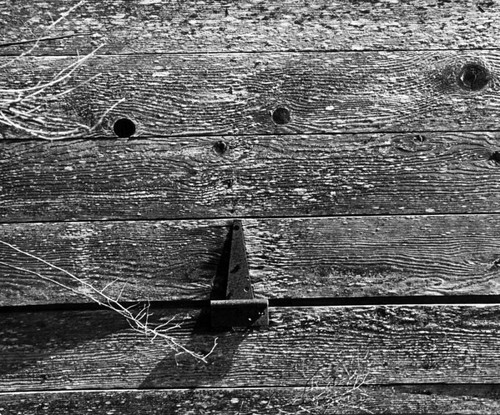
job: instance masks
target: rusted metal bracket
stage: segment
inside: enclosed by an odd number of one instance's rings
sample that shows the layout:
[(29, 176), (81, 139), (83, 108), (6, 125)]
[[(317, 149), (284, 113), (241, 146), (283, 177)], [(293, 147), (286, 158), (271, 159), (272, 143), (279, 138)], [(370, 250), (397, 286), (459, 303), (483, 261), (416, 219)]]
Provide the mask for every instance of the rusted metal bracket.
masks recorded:
[(232, 328), (265, 327), (269, 325), (268, 299), (255, 299), (250, 279), (242, 223), (240, 220), (233, 221), (229, 265), (227, 279), (226, 300), (211, 300), (210, 304), (211, 308), (211, 323), (213, 328)]

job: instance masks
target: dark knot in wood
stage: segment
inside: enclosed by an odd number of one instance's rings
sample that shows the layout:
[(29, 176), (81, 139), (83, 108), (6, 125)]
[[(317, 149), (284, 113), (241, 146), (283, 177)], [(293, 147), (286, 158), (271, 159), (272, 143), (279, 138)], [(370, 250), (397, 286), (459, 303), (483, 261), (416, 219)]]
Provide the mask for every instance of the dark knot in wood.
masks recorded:
[(476, 91), (481, 90), (486, 87), (489, 82), (491, 78), (490, 72), (484, 67), (478, 64), (474, 63), (470, 63), (463, 66), (460, 71), (458, 75), (457, 80), (458, 84), (462, 89), (470, 91)]
[(135, 123), (131, 120), (127, 118), (122, 118), (115, 121), (115, 122), (113, 126), (113, 130), (116, 135), (121, 138), (127, 138), (132, 136), (136, 132), (136, 128)]
[(291, 121), (291, 117), (290, 112), (287, 108), (283, 107), (278, 107), (273, 111), (272, 116), (273, 121), (277, 124), (283, 125), (288, 123)]

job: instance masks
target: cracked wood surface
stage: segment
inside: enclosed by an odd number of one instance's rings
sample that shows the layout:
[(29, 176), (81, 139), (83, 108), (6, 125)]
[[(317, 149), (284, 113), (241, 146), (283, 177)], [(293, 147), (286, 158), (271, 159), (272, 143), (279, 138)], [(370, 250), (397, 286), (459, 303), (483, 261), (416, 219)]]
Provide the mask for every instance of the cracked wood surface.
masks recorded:
[[(115, 104), (124, 99), (105, 119), (101, 127), (93, 135), (113, 137), (112, 127), (115, 120), (124, 117), (132, 119), (137, 125), (136, 137), (163, 136), (282, 134), (352, 132), (445, 131), (496, 130), (498, 109), (500, 105), (498, 79), (500, 56), (498, 51), (407, 51), (403, 52), (295, 53), (157, 55), (97, 56), (90, 59), (63, 84), (56, 85), (51, 92), (57, 94), (97, 76), (93, 81), (71, 91), (55, 100), (44, 101), (39, 94), (24, 110), (43, 104), (37, 111), (37, 119), (20, 120), (28, 127), (55, 133), (81, 128), (81, 124), (91, 127)], [(74, 58), (54, 57), (22, 58), (0, 72), (0, 88), (21, 88), (48, 81), (64, 67), (75, 62)], [(489, 71), (489, 84), (481, 91), (462, 90), (457, 80), (465, 64), (480, 64)], [(285, 107), (290, 111), (291, 121), (286, 124), (276, 124), (270, 114), (278, 107)], [(25, 138), (28, 133), (2, 127), (0, 134), (4, 138)], [(0, 66), (11, 58), (2, 57)]]
[[(106, 44), (104, 53), (193, 53), (239, 51), (325, 50), (344, 50), (462, 48), (496, 48), (500, 42), (498, 16), (500, 8), (498, 2), (484, 0), (478, 1), (463, 0), (455, 1), (427, 0), (392, 1), (373, 1), (287, 0), (279, 2), (241, 0), (230, 2), (218, 0), (203, 1), (125, 0), (89, 1), (76, 9), (50, 31), (48, 26), (72, 6), (78, 4), (77, 0), (48, 2), (38, 0), (29, 2), (0, 1), (0, 38), (5, 45), (40, 37), (49, 37), (34, 53), (41, 54), (65, 54), (86, 53), (99, 44)], [(0, 47), (0, 53), (18, 53), (22, 47)]]
[(130, 140), (79, 140), (49, 143), (37, 141), (0, 141), (0, 173), (2, 177), (0, 200), (0, 218), (3, 222), (66, 220), (212, 218), (222, 217), (309, 216), (381, 214), (408, 214), (478, 212), (491, 213), (500, 211), (500, 134), (495, 132), (470, 133), (427, 133), (304, 135), (225, 137), (177, 137)]
[[(426, 295), (500, 295), (499, 273), (500, 243), (497, 236), (500, 232), (500, 218), (496, 215), (447, 215), (443, 216), (412, 216), (264, 219), (243, 220), (250, 272), (256, 295), (274, 298), (358, 297)], [(213, 278), (225, 271), (218, 267), (232, 220), (100, 222), (3, 224), (0, 229), (0, 239), (38, 256), (79, 276), (101, 288), (111, 283), (107, 290), (108, 295), (116, 298), (123, 288), (122, 299), (129, 301), (158, 301), (190, 299), (207, 300), (211, 297)], [(0, 265), (0, 306), (81, 302), (85, 299), (30, 274)], [(2, 245), (0, 251), (3, 262), (57, 278), (62, 282), (69, 282), (67, 276)], [(74, 289), (85, 291), (84, 287), (74, 283)]]

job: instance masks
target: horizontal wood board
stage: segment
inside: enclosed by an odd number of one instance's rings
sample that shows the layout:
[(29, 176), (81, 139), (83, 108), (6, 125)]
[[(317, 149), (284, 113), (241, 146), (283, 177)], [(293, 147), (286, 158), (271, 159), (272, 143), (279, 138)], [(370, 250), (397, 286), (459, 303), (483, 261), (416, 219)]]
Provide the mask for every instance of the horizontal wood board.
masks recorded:
[[(40, 54), (71, 54), (88, 51), (100, 44), (105, 44), (104, 53), (222, 52), (233, 51), (325, 50), (420, 49), (443, 48), (497, 48), (500, 40), (498, 18), (500, 7), (497, 2), (484, 0), (471, 2), (467, 0), (451, 1), (430, 0), (390, 1), (371, 1), (287, 0), (279, 2), (245, 0), (229, 2), (218, 0), (202, 1), (132, 0), (110, 0), (103, 2), (88, 1), (74, 10), (52, 30), (48, 29), (54, 20), (77, 4), (77, 0), (48, 2), (37, 0), (29, 2), (1, 1), (0, 6), (0, 38), (3, 43), (21, 42), (39, 37), (46, 38), (33, 53)], [(0, 47), (0, 54), (18, 53), (22, 47)]]
[(168, 332), (181, 344), (195, 352), (206, 353), (211, 349), (217, 336), (217, 346), (205, 363), (197, 361), (187, 354), (176, 354), (162, 343), (152, 342), (142, 334), (134, 332), (120, 316), (108, 311), (61, 311), (30, 313), (3, 313), (0, 340), (2, 359), (0, 363), (0, 387), (3, 392), (48, 390), (71, 389), (163, 388), (308, 386), (314, 381), (318, 386), (331, 384), (333, 379), (338, 385), (353, 386), (355, 376), (366, 376), (365, 384), (464, 383), (499, 383), (500, 339), (499, 306), (373, 307), (270, 308), (271, 323), (267, 330), (248, 332), (210, 332), (208, 318), (197, 311), (156, 309), (149, 322), (164, 322), (178, 313), (172, 324), (180, 323), (181, 327)]
[(209, 389), (187, 390), (146, 390), (71, 392), (73, 391), (12, 394), (6, 393), (0, 394), (0, 412), (27, 415), (66, 414), (82, 413), (91, 414), (135, 414), (139, 415), (190, 414), (229, 414), (233, 415), (254, 414), (278, 414), (282, 415), (309, 414), (322, 414), (326, 410), (328, 414), (358, 414), (362, 413), (411, 415), (424, 414), (439, 414), (462, 415), (474, 413), (495, 414), (500, 410), (498, 385), (403, 385), (399, 386), (378, 386), (364, 387), (356, 392), (350, 387), (335, 386), (331, 387), (274, 388)]
[[(166, 55), (95, 56), (63, 82), (52, 86), (17, 109), (26, 111), (36, 108), (37, 117), (27, 116), (26, 120), (15, 118), (26, 129), (34, 129), (44, 136), (57, 136), (76, 129), (72, 136), (85, 135), (115, 136), (112, 127), (116, 118), (127, 117), (136, 123), (136, 136), (282, 134), (393, 131), (444, 131), (497, 130), (498, 126), (500, 54), (496, 51), (406, 51), (399, 52), (285, 53)], [(63, 68), (75, 62), (75, 58), (55, 57), (22, 58), (4, 67), (0, 74), (0, 88), (26, 88), (51, 80)], [(482, 64), (490, 73), (490, 84), (480, 91), (463, 90), (456, 81), (465, 64)], [(284, 124), (275, 124), (271, 113), (280, 106), (290, 110), (291, 122)], [(1, 127), (0, 138), (23, 138), (30, 135), (27, 131)], [(94, 126), (120, 99), (125, 99), (106, 116), (100, 128), (91, 134), (81, 125)], [(0, 67), (12, 58), (2, 57)], [(68, 88), (83, 85), (67, 93)], [(49, 94), (58, 96), (51, 100)], [(7, 105), (3, 110), (8, 116)]]
[[(418, 216), (264, 219), (243, 221), (251, 277), (257, 295), (272, 298), (358, 297), (425, 295), (499, 295), (500, 219), (497, 215), (447, 215), (443, 216)], [(109, 285), (106, 292), (115, 299), (122, 292), (122, 301), (208, 300), (213, 292), (212, 281), (224, 271), (218, 267), (232, 220), (201, 221), (159, 221), (4, 224), (0, 226), (0, 239), (79, 276), (99, 288)], [(31, 274), (0, 265), (0, 305), (5, 306), (82, 302), (88, 300)], [(79, 292), (86, 293), (85, 285), (71, 281), (65, 274), (0, 244), (0, 256), (3, 262), (48, 276), (68, 284)]]
[(298, 216), (380, 214), (403, 214), (481, 212), (500, 212), (500, 134), (491, 132), (465, 133), (424, 133), (301, 135), (238, 137), (217, 136), (156, 138), (132, 140), (73, 140), (61, 142), (31, 141), (0, 141), (0, 190), (0, 220), (5, 222), (62, 220), (211, 218), (235, 216)]

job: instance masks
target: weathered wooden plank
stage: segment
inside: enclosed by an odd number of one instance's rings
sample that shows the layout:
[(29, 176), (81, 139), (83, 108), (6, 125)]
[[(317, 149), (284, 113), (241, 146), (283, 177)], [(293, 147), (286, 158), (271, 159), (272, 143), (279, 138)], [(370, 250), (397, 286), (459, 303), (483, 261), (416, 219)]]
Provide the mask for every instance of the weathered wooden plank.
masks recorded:
[[(209, 299), (211, 285), (229, 228), (227, 221), (205, 222), (186, 221), (182, 222), (126, 222), (54, 224), (17, 224), (0, 227), (0, 240), (11, 243), (23, 250), (36, 255), (90, 282), (96, 287), (102, 288), (114, 281), (106, 292), (116, 299), (123, 288), (122, 301), (139, 299), (164, 300), (184, 298), (195, 299)], [(86, 299), (30, 274), (1, 266), (1, 305), (79, 302)], [(85, 293), (85, 286), (69, 279), (67, 275), (0, 244), (2, 261), (56, 278)]]
[[(106, 112), (121, 99), (125, 100), (109, 113), (101, 129), (93, 130), (94, 135), (114, 136), (112, 125), (117, 118), (128, 117), (136, 122), (136, 136), (167, 135), (268, 134), (394, 131), (473, 130), (498, 130), (496, 117), (500, 103), (497, 76), (500, 71), (500, 54), (496, 51), (427, 51), (419, 52), (286, 53), (163, 55), (103, 56), (92, 58), (63, 83), (52, 86), (43, 94), (39, 93), (16, 110), (34, 109), (34, 113), (15, 118), (26, 129), (35, 129), (52, 136), (75, 130), (89, 133), (81, 126), (93, 127)], [(22, 88), (51, 80), (65, 66), (75, 62), (73, 58), (53, 57), (25, 58), (0, 71), (0, 88)], [(478, 91), (464, 90), (457, 83), (462, 78), (469, 87), (477, 81), (477, 72), (461, 76), (465, 64), (479, 64), (489, 71), (489, 85)], [(28, 133), (4, 127), (0, 133), (5, 138), (25, 137)], [(64, 91), (89, 79), (93, 81), (62, 95)], [(272, 116), (277, 108), (287, 108), (290, 119), (282, 113)], [(0, 58), (1, 66), (10, 58)], [(1, 110), (8, 115), (8, 107)]]
[(205, 364), (186, 354), (176, 354), (158, 341), (152, 342), (142, 334), (134, 332), (120, 316), (108, 311), (15, 313), (3, 313), (0, 340), (2, 355), (0, 363), (0, 387), (2, 391), (59, 390), (63, 384), (66, 389), (121, 388), (254, 387), (328, 385), (350, 386), (362, 380), (367, 384), (462, 383), (500, 383), (500, 306), (434, 306), (430, 307), (358, 307), (274, 308), (270, 309), (271, 325), (267, 331), (210, 333), (207, 318), (192, 310), (155, 310), (151, 320), (164, 321), (179, 312), (173, 323), (180, 323), (181, 327), (168, 332), (188, 349), (201, 353), (210, 351), (217, 336), (217, 346)]
[[(447, 216), (344, 217), (334, 218), (306, 218), (243, 220), (250, 270), (256, 293), (269, 298), (350, 296), (404, 296), (409, 295), (500, 294), (499, 266), (500, 244), (500, 218), (495, 215), (453, 215)], [(117, 297), (123, 288), (122, 299), (130, 301), (145, 300), (210, 299), (213, 278), (218, 273), (217, 268), (229, 230), (230, 220), (210, 221), (106, 222), (5, 224), (0, 227), (0, 239), (38, 256), (83, 278), (97, 287), (103, 287), (116, 280), (107, 290), (110, 296)], [(0, 304), (4, 306), (80, 302), (84, 299), (33, 275), (0, 265)], [(0, 256), (3, 262), (69, 282), (68, 276), (0, 244)], [(85, 286), (73, 282), (72, 287), (85, 293)]]
[(0, 413), (29, 415), (68, 414), (82, 413), (95, 414), (184, 414), (302, 414), (347, 414), (367, 413), (412, 415), (421, 414), (497, 414), (500, 409), (500, 393), (498, 385), (401, 385), (388, 387), (380, 386), (363, 387), (360, 391), (355, 391), (348, 387), (337, 386), (333, 387), (217, 389), (179, 390), (146, 390), (73, 392), (69, 391), (36, 393), (8, 394), (0, 394)]
[(73, 220), (114, 218), (118, 219), (199, 218), (238, 216), (294, 216), (414, 213), (498, 212), (500, 208), (500, 133), (478, 133), (372, 134), (349, 134), (293, 136), (157, 138), (144, 140), (81, 140), (58, 142), (18, 141), (0, 141), (0, 174), (2, 178), (0, 197), (0, 220), (8, 222), (19, 221)]
[[(242, 0), (230, 3), (221, 0), (172, 2), (159, 0), (110, 0), (99, 2), (89, 1), (75, 10), (52, 30), (45, 29), (57, 18), (78, 1), (36, 1), (28, 2), (0, 1), (0, 39), (4, 42), (20, 42), (38, 37), (56, 37), (51, 41), (42, 42), (36, 53), (42, 54), (86, 52), (94, 45), (106, 42), (106, 53), (236, 51), (325, 50), (461, 48), (497, 47), (500, 40), (498, 28), (499, 5), (493, 1), (472, 2), (464, 0), (450, 2), (426, 0), (362, 2), (352, 0), (335, 2), (324, 0), (288, 0), (280, 2)], [(0, 48), (1, 53), (18, 52), (18, 47)]]

